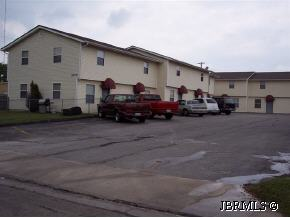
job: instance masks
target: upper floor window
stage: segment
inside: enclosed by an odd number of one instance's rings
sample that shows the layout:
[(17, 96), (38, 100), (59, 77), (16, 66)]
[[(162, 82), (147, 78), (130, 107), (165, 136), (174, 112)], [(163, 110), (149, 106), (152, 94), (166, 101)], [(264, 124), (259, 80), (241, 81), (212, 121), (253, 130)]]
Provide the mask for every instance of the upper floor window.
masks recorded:
[(20, 98), (27, 98), (27, 94), (28, 92), (27, 88), (27, 84), (20, 84)]
[(265, 89), (266, 88), (266, 84), (265, 81), (260, 81), (260, 89)]
[(234, 89), (235, 87), (235, 82), (233, 81), (229, 81), (229, 89)]
[(255, 108), (261, 108), (261, 99), (255, 99)]
[(53, 99), (60, 99), (61, 93), (61, 83), (53, 83)]
[(148, 74), (149, 70), (149, 63), (148, 62), (144, 62), (144, 74)]
[(53, 63), (61, 63), (62, 52), (62, 48), (60, 47), (55, 47), (57, 48), (53, 48)]
[(104, 66), (104, 55), (105, 55), (104, 51), (99, 50), (98, 52), (97, 50), (97, 65), (99, 65)]
[(29, 60), (28, 62), (29, 52), (27, 50), (23, 50), (22, 53), (22, 60), (21, 64), (24, 65), (28, 65)]
[(180, 68), (178, 67), (176, 71), (176, 75), (179, 76), (180, 76), (181, 72)]
[(201, 82), (205, 81), (204, 80), (204, 75), (205, 74), (201, 73)]

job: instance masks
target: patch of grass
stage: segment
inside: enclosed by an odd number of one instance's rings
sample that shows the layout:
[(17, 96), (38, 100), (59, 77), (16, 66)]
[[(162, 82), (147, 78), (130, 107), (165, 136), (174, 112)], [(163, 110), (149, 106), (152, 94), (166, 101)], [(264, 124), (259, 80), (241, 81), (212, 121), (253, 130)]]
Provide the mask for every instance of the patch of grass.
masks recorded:
[(279, 207), (278, 211), (285, 216), (290, 216), (290, 176), (288, 175), (286, 176), (276, 177), (259, 182), (261, 183), (255, 184), (249, 184), (245, 186), (245, 189), (250, 193), (259, 199), (263, 201), (269, 202), (274, 201), (278, 203)]
[(44, 114), (36, 113), (32, 113), (28, 111), (0, 111), (0, 126), (16, 124), (32, 123), (44, 121), (51, 122), (49, 121), (65, 120), (69, 120), (88, 117), (93, 117), (93, 115), (91, 114), (84, 114), (72, 116), (63, 116), (62, 114), (58, 113), (54, 114), (48, 113)]

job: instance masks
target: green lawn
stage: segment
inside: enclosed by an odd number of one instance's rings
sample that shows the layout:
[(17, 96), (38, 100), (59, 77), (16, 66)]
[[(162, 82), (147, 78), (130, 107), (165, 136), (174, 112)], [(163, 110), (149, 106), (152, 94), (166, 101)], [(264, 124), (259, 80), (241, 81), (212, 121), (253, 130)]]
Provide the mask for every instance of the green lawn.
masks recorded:
[(32, 123), (36, 122), (45, 121), (49, 122), (50, 121), (65, 120), (69, 120), (87, 117), (93, 117), (93, 115), (91, 114), (86, 114), (71, 116), (63, 116), (63, 115), (59, 113), (54, 114), (46, 113), (48, 114), (33, 113), (26, 111), (0, 111), (0, 125), (15, 124)]
[(259, 199), (263, 201), (269, 202), (274, 201), (278, 203), (279, 207), (278, 212), (285, 216), (290, 216), (290, 177), (289, 175), (287, 176), (275, 177), (271, 179), (262, 181), (260, 183), (256, 184), (250, 184), (245, 186), (245, 189), (250, 193)]

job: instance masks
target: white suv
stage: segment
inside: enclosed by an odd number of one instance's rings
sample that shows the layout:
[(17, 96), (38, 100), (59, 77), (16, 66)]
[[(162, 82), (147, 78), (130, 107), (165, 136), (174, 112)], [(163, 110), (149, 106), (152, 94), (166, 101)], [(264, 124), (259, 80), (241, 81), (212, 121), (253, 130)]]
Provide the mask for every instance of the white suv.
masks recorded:
[(212, 98), (198, 98), (194, 100), (198, 100), (201, 104), (202, 103), (206, 106), (207, 110), (208, 113), (215, 114), (219, 114), (220, 112), (217, 102)]

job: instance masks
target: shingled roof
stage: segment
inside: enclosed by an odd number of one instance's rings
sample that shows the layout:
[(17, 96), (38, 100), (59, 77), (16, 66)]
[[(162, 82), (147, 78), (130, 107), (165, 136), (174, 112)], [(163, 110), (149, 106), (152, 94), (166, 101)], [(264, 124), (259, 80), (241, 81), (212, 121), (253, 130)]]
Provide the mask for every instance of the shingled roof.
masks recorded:
[(214, 76), (216, 80), (245, 80), (249, 78), (250, 76), (254, 74), (254, 72), (215, 72)]
[(251, 80), (290, 80), (290, 72), (258, 72), (254, 74), (251, 78)]
[(290, 72), (215, 72), (214, 75), (215, 79), (218, 80), (248, 80), (246, 79), (255, 80), (290, 80)]

